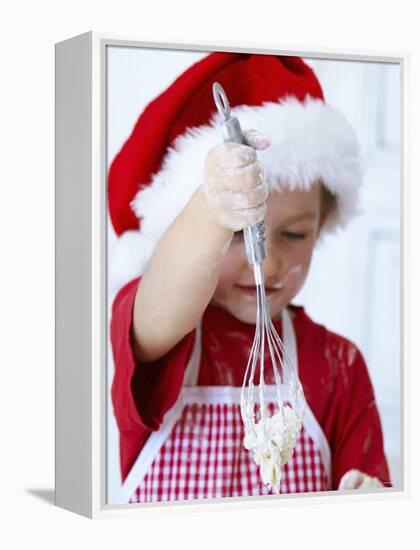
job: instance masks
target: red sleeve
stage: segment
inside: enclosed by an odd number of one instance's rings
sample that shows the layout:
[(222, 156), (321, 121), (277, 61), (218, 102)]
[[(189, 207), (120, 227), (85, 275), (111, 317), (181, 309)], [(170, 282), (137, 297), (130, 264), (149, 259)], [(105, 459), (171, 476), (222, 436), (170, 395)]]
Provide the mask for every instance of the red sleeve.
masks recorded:
[(135, 360), (132, 349), (132, 317), (135, 294), (141, 279), (135, 279), (123, 288), (116, 297), (113, 304), (110, 330), (110, 334), (115, 370), (111, 393), (114, 413), (120, 433), (120, 454), (122, 479), (125, 479), (151, 431), (158, 430), (165, 414), (175, 403), (183, 383), (184, 372), (194, 345), (194, 331), (188, 334), (171, 350), (162, 358), (153, 362), (140, 364)]
[(344, 363), (337, 378), (336, 397), (337, 408), (332, 436), (332, 466), (333, 488), (337, 488), (342, 476), (351, 469), (357, 469), (366, 474), (376, 477), (386, 486), (390, 486), (391, 484), (387, 461), (385, 456), (381, 423), (376, 403), (373, 389), (365, 362), (359, 350), (348, 341), (349, 346), (349, 360)]

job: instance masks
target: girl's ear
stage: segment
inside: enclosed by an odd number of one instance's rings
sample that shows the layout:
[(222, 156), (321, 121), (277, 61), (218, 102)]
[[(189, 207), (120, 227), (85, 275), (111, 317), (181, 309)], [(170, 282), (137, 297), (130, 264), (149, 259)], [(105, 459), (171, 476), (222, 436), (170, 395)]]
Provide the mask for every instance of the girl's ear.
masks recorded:
[(324, 209), (326, 210), (321, 209), (320, 217), (317, 235), (318, 237), (324, 224), (330, 212), (330, 209)]
[(320, 217), (318, 231), (317, 236), (319, 236), (321, 230), (326, 220), (331, 213), (337, 206), (336, 196), (326, 187), (324, 183), (320, 179)]

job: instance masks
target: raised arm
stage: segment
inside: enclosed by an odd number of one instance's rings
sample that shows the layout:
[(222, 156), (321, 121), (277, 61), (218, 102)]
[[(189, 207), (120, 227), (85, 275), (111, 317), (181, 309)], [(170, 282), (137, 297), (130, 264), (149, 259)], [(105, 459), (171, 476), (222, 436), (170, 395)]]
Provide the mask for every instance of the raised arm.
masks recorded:
[(166, 231), (158, 243), (138, 287), (134, 305), (133, 324), (133, 342), (134, 352), (138, 360), (147, 362), (155, 360), (162, 356), (195, 327), (213, 295), (218, 282), (221, 261), (228, 248), (234, 232), (261, 221), (264, 216), (267, 190), (254, 148), (263, 149), (269, 145), (268, 139), (251, 130), (246, 133), (249, 146), (230, 143), (218, 145), (209, 152), (206, 158), (204, 183), (195, 192), (186, 206)]

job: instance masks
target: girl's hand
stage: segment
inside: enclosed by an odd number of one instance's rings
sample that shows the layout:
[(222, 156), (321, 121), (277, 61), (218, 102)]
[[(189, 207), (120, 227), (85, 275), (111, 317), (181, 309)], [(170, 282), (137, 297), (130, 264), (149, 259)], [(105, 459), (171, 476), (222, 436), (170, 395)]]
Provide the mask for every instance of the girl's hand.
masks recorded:
[(210, 150), (206, 157), (205, 170), (204, 194), (207, 205), (218, 224), (233, 231), (238, 231), (262, 221), (266, 211), (266, 201), (268, 194), (268, 190), (255, 150), (261, 150), (267, 148), (270, 144), (270, 140), (255, 130), (247, 130), (244, 134), (247, 145), (238, 144), (231, 142), (220, 144)]
[(346, 490), (359, 489), (376, 488), (383, 487), (383, 486), (379, 479), (375, 477), (372, 477), (358, 470), (354, 469), (344, 474), (341, 479), (339, 485), (338, 490)]

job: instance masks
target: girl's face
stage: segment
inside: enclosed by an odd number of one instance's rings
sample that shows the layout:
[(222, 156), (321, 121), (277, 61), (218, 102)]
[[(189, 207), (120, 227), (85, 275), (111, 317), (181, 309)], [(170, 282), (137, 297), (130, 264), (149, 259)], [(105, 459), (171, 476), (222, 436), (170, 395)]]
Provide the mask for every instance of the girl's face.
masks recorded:
[[(267, 212), (265, 218), (267, 255), (264, 262), (265, 285), (267, 300), (271, 318), (278, 319), (284, 307), (286, 307), (303, 286), (310, 266), (313, 249), (323, 221), (321, 217), (321, 184), (317, 183), (309, 191), (299, 190), (292, 191), (285, 189), (278, 192), (271, 192), (267, 200)], [(253, 268), (247, 261), (242, 232), (236, 232), (233, 237), (231, 244), (222, 261), (219, 281), (211, 302), (221, 307), (243, 322), (255, 324), (257, 300)]]

